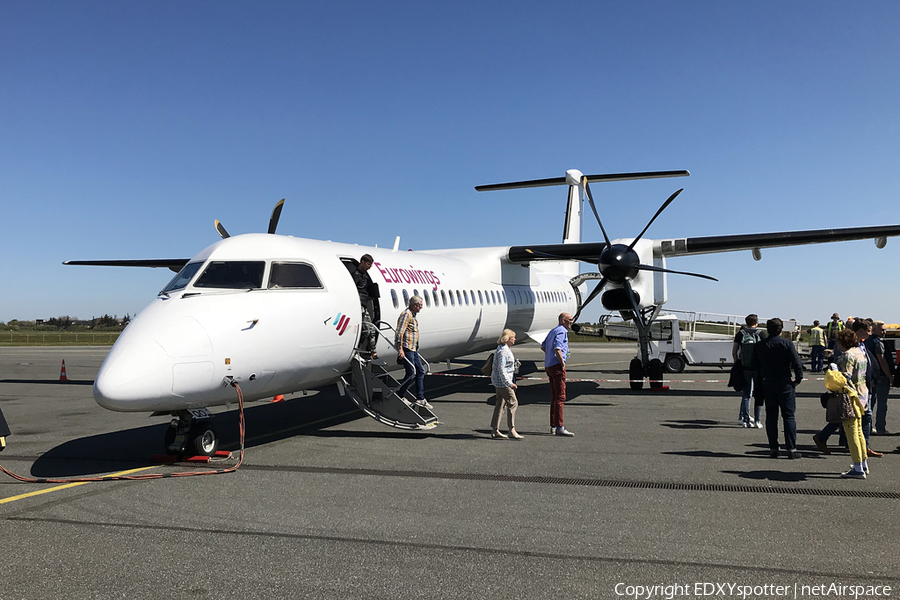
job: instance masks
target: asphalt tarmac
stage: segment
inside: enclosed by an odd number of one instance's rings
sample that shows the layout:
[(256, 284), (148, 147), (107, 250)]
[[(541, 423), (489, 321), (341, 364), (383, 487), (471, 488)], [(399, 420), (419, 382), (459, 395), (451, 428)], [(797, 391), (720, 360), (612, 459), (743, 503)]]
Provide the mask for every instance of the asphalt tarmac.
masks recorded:
[[(363, 415), (334, 388), (287, 397), (285, 402), (248, 404), (244, 465), (232, 474), (141, 481), (58, 484), (21, 483), (0, 473), (0, 598), (733, 598), (883, 597), (900, 595), (900, 454), (892, 453), (900, 437), (873, 437), (872, 446), (886, 455), (870, 461), (871, 476), (865, 482), (838, 478), (851, 462), (845, 450), (822, 456), (810, 438), (824, 423), (821, 380), (806, 380), (798, 389), (798, 440), (803, 459), (769, 459), (765, 431), (737, 426), (739, 396), (725, 386), (726, 370), (693, 368), (667, 377), (670, 390), (632, 392), (624, 382), (634, 347), (629, 344), (573, 344), (568, 373), (570, 380), (564, 422), (577, 436), (564, 438), (549, 435), (549, 389), (535, 344), (514, 347), (523, 367), (516, 424), (522, 441), (489, 439), (492, 387), (476, 374), (485, 354), (438, 365), (425, 382), (441, 426), (423, 433), (390, 429)], [(168, 417), (108, 412), (93, 402), (91, 383), (108, 348), (0, 348), (0, 406), (13, 432), (0, 465), (27, 477), (50, 478), (199, 471), (209, 466), (153, 465), (148, 456), (161, 452)], [(226, 449), (238, 449), (237, 410), (214, 409), (217, 429)], [(890, 407), (887, 424), (900, 432), (900, 407)], [(58, 382), (61, 360), (66, 362), (68, 382)]]

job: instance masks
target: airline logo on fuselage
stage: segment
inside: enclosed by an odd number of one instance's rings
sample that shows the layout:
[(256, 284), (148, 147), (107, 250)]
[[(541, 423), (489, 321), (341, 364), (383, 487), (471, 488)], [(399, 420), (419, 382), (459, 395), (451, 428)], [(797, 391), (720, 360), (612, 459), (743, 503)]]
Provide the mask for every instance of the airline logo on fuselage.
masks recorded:
[(350, 317), (338, 313), (334, 320), (332, 324), (335, 328), (339, 336), (343, 335), (348, 326), (350, 321)]
[(402, 284), (405, 283), (409, 284), (414, 283), (425, 285), (426, 284), (431, 285), (434, 291), (438, 290), (438, 285), (441, 283), (439, 278), (435, 275), (433, 271), (428, 271), (417, 269), (411, 265), (407, 268), (403, 268), (383, 267), (379, 262), (374, 262), (374, 265), (381, 274), (386, 283)]

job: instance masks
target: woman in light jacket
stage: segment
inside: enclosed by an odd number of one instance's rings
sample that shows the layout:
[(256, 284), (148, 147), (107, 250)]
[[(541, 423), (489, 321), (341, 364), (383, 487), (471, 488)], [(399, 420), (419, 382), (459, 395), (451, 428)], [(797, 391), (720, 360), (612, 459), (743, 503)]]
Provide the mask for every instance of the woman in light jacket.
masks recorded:
[(842, 421), (853, 463), (851, 469), (840, 475), (845, 478), (865, 479), (868, 471), (868, 467), (866, 455), (866, 445), (861, 426), (861, 418), (867, 406), (869, 393), (866, 386), (865, 377), (867, 366), (867, 358), (865, 352), (860, 349), (856, 333), (849, 329), (845, 329), (838, 332), (836, 336), (836, 348), (843, 353), (838, 359), (837, 365), (840, 372), (845, 376), (847, 387), (856, 393), (851, 395), (857, 417)]
[[(517, 339), (514, 330), (504, 329), (498, 341), (498, 346), (495, 352), (491, 378), (492, 384), (496, 389), (497, 398), (491, 424), (491, 438), (496, 439), (503, 439), (510, 438), (518, 440), (524, 438), (515, 431), (515, 414), (518, 404), (515, 391), (518, 386), (514, 383), (515, 361), (511, 348)], [(504, 407), (506, 407), (509, 432), (508, 436), (500, 432), (499, 427), (500, 418)]]

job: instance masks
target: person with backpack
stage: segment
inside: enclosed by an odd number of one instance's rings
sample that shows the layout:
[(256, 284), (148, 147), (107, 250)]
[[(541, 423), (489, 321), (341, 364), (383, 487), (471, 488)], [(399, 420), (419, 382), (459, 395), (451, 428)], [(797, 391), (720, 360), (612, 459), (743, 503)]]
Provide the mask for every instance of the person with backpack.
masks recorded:
[(766, 332), (758, 328), (758, 314), (749, 314), (745, 319), (746, 326), (741, 328), (735, 335), (732, 353), (734, 363), (740, 362), (743, 367), (745, 382), (742, 392), (742, 397), (740, 406), (738, 424), (746, 428), (751, 427), (762, 428), (763, 424), (761, 418), (762, 402), (755, 402), (753, 419), (750, 415), (750, 398), (754, 396), (757, 379), (757, 373), (751, 366), (751, 361), (756, 344), (766, 338)]

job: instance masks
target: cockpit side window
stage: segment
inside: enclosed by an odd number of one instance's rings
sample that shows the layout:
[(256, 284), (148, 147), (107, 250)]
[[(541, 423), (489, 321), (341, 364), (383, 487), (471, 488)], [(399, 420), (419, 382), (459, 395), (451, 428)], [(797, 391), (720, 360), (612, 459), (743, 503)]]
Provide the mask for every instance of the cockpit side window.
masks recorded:
[(203, 288), (246, 289), (256, 289), (261, 288), (265, 262), (261, 261), (212, 261), (194, 284), (194, 287)]
[(180, 290), (186, 287), (189, 282), (197, 272), (203, 263), (201, 262), (193, 262), (185, 265), (162, 290), (161, 293), (166, 293)]
[(268, 287), (269, 289), (290, 288), (320, 289), (323, 287), (314, 269), (311, 265), (303, 263), (285, 263), (273, 262)]

